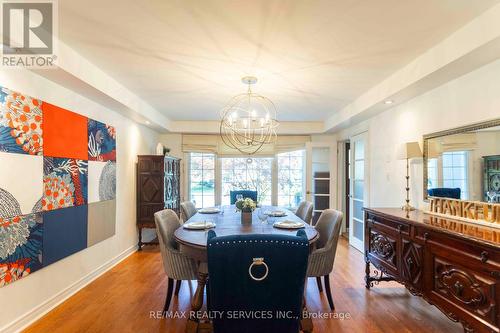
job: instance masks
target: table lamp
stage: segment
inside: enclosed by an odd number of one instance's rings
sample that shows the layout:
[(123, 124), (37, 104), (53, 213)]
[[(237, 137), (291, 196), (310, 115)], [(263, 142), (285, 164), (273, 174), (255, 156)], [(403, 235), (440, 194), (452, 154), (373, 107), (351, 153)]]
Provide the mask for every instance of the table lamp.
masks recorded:
[(407, 142), (400, 147), (398, 155), (398, 159), (403, 160), (401, 159), (406, 159), (406, 203), (401, 208), (407, 212), (415, 210), (415, 208), (410, 205), (410, 199), (409, 190), (410, 192), (409, 181), (410, 178), (409, 173), (409, 160), (413, 158), (422, 158), (422, 153), (418, 142)]

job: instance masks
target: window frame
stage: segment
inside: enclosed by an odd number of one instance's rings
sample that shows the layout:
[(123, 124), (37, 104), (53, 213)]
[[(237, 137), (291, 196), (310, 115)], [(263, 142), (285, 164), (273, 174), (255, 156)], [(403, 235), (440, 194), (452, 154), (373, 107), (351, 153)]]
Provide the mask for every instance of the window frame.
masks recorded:
[[(225, 158), (271, 158), (271, 205), (276, 206), (278, 205), (279, 186), (278, 181), (279, 181), (278, 174), (279, 170), (278, 159), (279, 154), (259, 156), (255, 157), (249, 156), (227, 156), (222, 157), (215, 153), (199, 152), (187, 152), (184, 154), (187, 167), (187, 171), (185, 175), (186, 192), (188, 200), (192, 199), (191, 186), (192, 180), (191, 173), (192, 170), (191, 165), (191, 160), (192, 154), (207, 154), (214, 155), (214, 179), (215, 183), (214, 190), (214, 205), (221, 205), (223, 193), (222, 192), (222, 160)], [(292, 153), (298, 151), (302, 151), (302, 163), (303, 167), (302, 180), (302, 200), (305, 200), (306, 190), (306, 181), (307, 175), (306, 171), (307, 159), (307, 153), (305, 149), (299, 149), (285, 153)], [(288, 207), (292, 209), (297, 207)], [(203, 168), (202, 170), (201, 169), (203, 175)]]
[[(443, 156), (441, 156), (441, 164), (440, 168), (442, 173), (441, 182), (442, 187), (445, 187), (444, 184), (445, 181), (449, 181), (453, 182), (458, 181), (463, 181), (463, 184), (465, 184), (465, 190), (461, 188), (461, 200), (468, 200), (470, 196), (470, 186), (469, 182), (470, 178), (469, 173), (469, 151), (464, 150), (462, 151), (453, 151), (445, 152), (442, 154), (450, 154), (452, 161), (451, 166), (445, 166), (443, 159)], [(454, 163), (454, 155), (462, 155), (463, 161), (463, 166), (456, 166)], [(459, 169), (463, 167), (464, 178), (455, 178), (454, 173), (454, 169)], [(445, 178), (445, 169), (451, 169), (452, 174), (452, 178)]]
[[(292, 157), (299, 157), (297, 156), (289, 156), (293, 153), (301, 152), (302, 165), (300, 169), (293, 169), (289, 167), (287, 170), (290, 176), (292, 171), (302, 170), (301, 189), (301, 201), (305, 200), (306, 190), (306, 180), (307, 174), (305, 170), (306, 168), (306, 162), (307, 160), (306, 155), (306, 151), (307, 150), (303, 149), (296, 150), (282, 153), (275, 155), (277, 173), (276, 174), (277, 179), (276, 180), (276, 201), (279, 205), (279, 198), (282, 197), (288, 196), (288, 202), (294, 202), (290, 199), (295, 195), (290, 194), (286, 195), (280, 195), (279, 186), (279, 174), (281, 169), (279, 163), (280, 155), (287, 155), (289, 162)], [(293, 205), (289, 205), (283, 206), (293, 210), (299, 206)]]
[[(187, 171), (186, 175), (187, 181), (187, 192), (188, 200), (192, 202), (192, 195), (191, 190), (192, 186), (191, 175), (192, 169), (192, 154), (201, 154), (203, 159), (204, 155), (213, 155), (214, 161), (214, 184), (213, 201), (216, 206), (217, 204), (217, 156), (215, 153), (199, 152), (192, 152), (187, 154), (188, 157), (186, 158), (187, 162)], [(196, 208), (204, 208), (204, 199), (205, 195), (203, 193), (203, 188), (201, 196), (202, 198), (201, 207), (197, 201)], [(205, 170), (213, 170), (211, 169), (204, 169), (202, 161), (202, 168), (197, 170), (201, 170), (202, 183), (203, 181), (203, 175)]]
[[(268, 159), (270, 163), (270, 173), (271, 179), (270, 186), (269, 201), (266, 205), (272, 205), (274, 201), (273, 197), (274, 197), (273, 185), (275, 180), (274, 179), (274, 161), (275, 157), (273, 156), (244, 157), (239, 156), (235, 157), (231, 156), (225, 157), (219, 157), (220, 162), (221, 174), (220, 180), (218, 186), (220, 186), (220, 202), (223, 203), (224, 201), (224, 193), (223, 189), (224, 177), (224, 170), (233, 170), (232, 176), (234, 177), (234, 170), (244, 171), (245, 175), (245, 183), (248, 183), (249, 175), (250, 170), (256, 170), (255, 166), (258, 165), (256, 160), (261, 159)], [(235, 169), (233, 163), (233, 167), (229, 169), (225, 169), (222, 167), (225, 159), (231, 160), (240, 159), (238, 160), (244, 160), (249, 158), (253, 159), (252, 163), (252, 167), (249, 167), (249, 163), (243, 161), (245, 164), (245, 168), (241, 169), (242, 168)]]

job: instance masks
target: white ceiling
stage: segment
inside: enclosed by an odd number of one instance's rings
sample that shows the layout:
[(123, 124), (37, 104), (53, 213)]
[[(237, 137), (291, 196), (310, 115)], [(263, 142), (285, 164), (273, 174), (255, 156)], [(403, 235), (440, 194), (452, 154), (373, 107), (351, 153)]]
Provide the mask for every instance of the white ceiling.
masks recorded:
[(89, 0), (83, 1), (59, 1), (59, 35), (63, 41), (159, 111), (172, 120), (215, 120), (219, 118), (219, 111), (231, 96), (245, 90), (239, 79), (245, 75), (256, 75), (260, 80), (254, 90), (272, 99), (277, 106), (280, 121), (309, 121), (324, 120), (392, 73), (499, 1), (495, 0), (387, 0), (273, 1), (269, 0), (235, 1), (210, 0), (176, 1), (155, 0), (149, 1), (124, 0), (118, 1)]

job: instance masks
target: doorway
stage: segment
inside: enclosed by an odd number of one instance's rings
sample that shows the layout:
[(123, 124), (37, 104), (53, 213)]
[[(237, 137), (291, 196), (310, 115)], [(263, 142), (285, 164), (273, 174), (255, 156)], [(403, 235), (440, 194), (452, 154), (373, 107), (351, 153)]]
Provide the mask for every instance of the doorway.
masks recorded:
[(351, 168), (350, 143), (350, 141), (346, 141), (344, 144), (344, 149), (345, 155), (344, 162), (344, 171), (345, 177), (344, 184), (345, 192), (344, 196), (345, 204), (345, 219), (346, 223), (344, 237), (349, 238), (350, 216), (350, 199), (349, 201), (350, 195), (350, 184), (351, 174), (350, 176)]

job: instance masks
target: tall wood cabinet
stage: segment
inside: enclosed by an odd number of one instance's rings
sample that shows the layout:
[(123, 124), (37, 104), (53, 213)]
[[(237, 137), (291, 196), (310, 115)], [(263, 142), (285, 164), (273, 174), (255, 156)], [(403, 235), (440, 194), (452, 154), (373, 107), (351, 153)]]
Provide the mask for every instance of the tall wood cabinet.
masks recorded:
[[(483, 162), (484, 173), (483, 178), (484, 182), (483, 201), (500, 203), (500, 155), (496, 155), (494, 156), (484, 156), (483, 158), (484, 164)], [(490, 198), (488, 195), (488, 192), (494, 195)]]
[(142, 245), (157, 244), (157, 241), (147, 242), (142, 242), (142, 228), (155, 228), (154, 213), (164, 209), (173, 209), (179, 216), (180, 212), (180, 159), (168, 156), (150, 155), (139, 155), (136, 169), (137, 175), (136, 179), (137, 193), (137, 224), (139, 235), (138, 248), (141, 249)]

